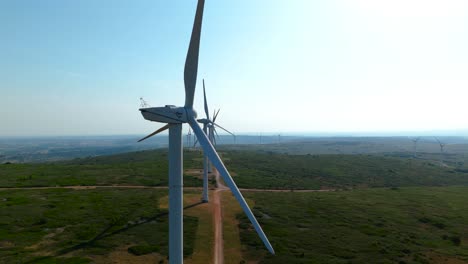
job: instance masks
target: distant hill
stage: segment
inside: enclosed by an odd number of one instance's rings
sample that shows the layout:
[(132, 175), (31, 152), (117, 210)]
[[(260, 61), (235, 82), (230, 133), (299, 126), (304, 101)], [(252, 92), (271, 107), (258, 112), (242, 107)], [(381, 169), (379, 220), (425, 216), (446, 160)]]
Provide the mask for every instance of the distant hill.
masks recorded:
[[(0, 138), (0, 163), (10, 162), (17, 163), (40, 162), (55, 161), (98, 156), (152, 149), (167, 148), (167, 135), (155, 136), (149, 140), (138, 143), (137, 140), (143, 136), (135, 136), (111, 136), (77, 137), (48, 137), (26, 138), (19, 137), (7, 138)], [(238, 135), (235, 141), (232, 136), (220, 135), (217, 141), (219, 147), (234, 150), (247, 150), (256, 149), (281, 153), (296, 154), (368, 154), (391, 153), (405, 153), (413, 155), (414, 151), (414, 143), (407, 137), (325, 137), (270, 135)], [(468, 140), (461, 137), (440, 137), (441, 141), (447, 144), (444, 149), (445, 153), (459, 154), (468, 153)], [(416, 149), (417, 153), (440, 153), (440, 148), (434, 137), (421, 137)], [(186, 148), (193, 147), (193, 137), (191, 141), (192, 146), (188, 146), (187, 139), (184, 135), (184, 144)]]

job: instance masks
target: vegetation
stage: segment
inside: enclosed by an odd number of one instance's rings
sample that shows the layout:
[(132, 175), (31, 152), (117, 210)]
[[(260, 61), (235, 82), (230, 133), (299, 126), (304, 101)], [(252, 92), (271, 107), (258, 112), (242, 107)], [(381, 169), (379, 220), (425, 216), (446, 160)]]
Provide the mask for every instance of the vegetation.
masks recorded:
[[(274, 152), (283, 154), (298, 155), (314, 154), (318, 155), (337, 154), (364, 154), (403, 153), (407, 156), (412, 156), (414, 153), (414, 143), (407, 137), (307, 137), (281, 136), (280, 140), (277, 136), (271, 137), (264, 137), (269, 144), (260, 144), (259, 140), (252, 142), (248, 142), (248, 144), (231, 145), (221, 148), (230, 150)], [(468, 151), (468, 139), (461, 137), (439, 137), (440, 140), (447, 144), (444, 149), (446, 154), (466, 154)], [(417, 145), (417, 155), (427, 153), (440, 154), (440, 147), (434, 137), (421, 137)]]
[(232, 151), (223, 153), (229, 158), (226, 162), (229, 169), (236, 174), (235, 180), (239, 187), (244, 188), (283, 189), (317, 189), (371, 187), (416, 186), (436, 186), (459, 185), (468, 185), (468, 170), (462, 170), (448, 166), (441, 166), (438, 161), (430, 160), (411, 159), (389, 156), (365, 155), (291, 155), (253, 151)]
[(242, 243), (244, 247), (244, 259), (249, 260), (255, 259), (265, 263), (463, 263), (468, 262), (468, 202), (468, 187), (438, 187), (374, 189), (313, 193), (284, 192), (286, 193), (246, 192), (246, 197), (255, 201), (254, 211), (276, 251), (276, 256), (269, 255), (256, 235), (246, 217), (242, 214), (238, 215)]
[[(266, 263), (441, 263), (447, 260), (454, 263), (468, 262), (468, 212), (467, 207), (468, 187), (468, 166), (464, 154), (419, 153), (415, 159), (410, 153), (355, 154), (293, 155), (267, 150), (257, 146), (249, 150), (222, 150), (222, 157), (239, 187), (263, 189), (290, 189), (292, 192), (243, 192), (250, 204), (255, 204), (254, 210), (277, 252), (276, 256), (268, 255), (248, 222), (228, 192), (223, 193), (224, 217), (226, 246), (225, 253), (229, 263), (256, 260)], [(94, 263), (104, 259), (112, 259), (116, 252), (147, 262), (165, 263), (167, 259), (167, 192), (166, 188), (129, 189), (117, 188), (0, 190), (0, 263)], [(168, 186), (166, 150), (154, 150), (57, 162), (29, 164), (0, 164), (0, 187), (141, 185), (146, 186)], [(197, 206), (184, 211), (184, 255), (189, 263), (202, 263), (212, 256), (213, 240), (210, 204), (197, 205), (201, 194), (186, 192), (184, 198), (186, 205), (193, 204)], [(201, 169), (201, 152), (188, 150), (184, 155), (184, 186), (202, 186), (201, 179), (193, 169)], [(293, 192), (297, 189), (335, 189), (340, 191), (313, 193)], [(240, 229), (241, 241), (236, 237)]]
[[(162, 208), (157, 204), (161, 198), (167, 196), (167, 190), (147, 189), (116, 189), (77, 190), (63, 189), (31, 190), (5, 190), (0, 192), (0, 263), (84, 263), (91, 262), (94, 256), (107, 256), (112, 252), (124, 248), (133, 254), (138, 255), (150, 253), (157, 253), (161, 259), (166, 259), (168, 252), (168, 228), (167, 209)], [(186, 257), (192, 255), (198, 224), (198, 218), (190, 216), (184, 216), (184, 253)]]
[[(18, 164), (4, 164), (0, 165), (0, 187), (66, 186), (79, 185), (134, 185), (157, 186), (167, 186), (168, 182), (168, 164), (166, 151), (162, 150), (156, 150), (154, 151), (144, 151), (99, 157), (78, 159), (67, 161), (48, 163)], [(185, 153), (184, 168), (200, 168), (201, 164), (200, 153), (192, 151)], [(201, 186), (202, 182), (199, 178), (189, 175), (184, 175), (184, 186)]]
[[(242, 188), (281, 189), (317, 189), (371, 187), (468, 185), (468, 169), (465, 165), (465, 156), (452, 154), (441, 164), (436, 154), (421, 154), (417, 160), (397, 153), (381, 155), (292, 155), (260, 151), (223, 151), (222, 155), (229, 170), (235, 175), (238, 186)], [(158, 186), (168, 186), (168, 171), (167, 154), (165, 150), (154, 150), (66, 161), (49, 163), (21, 164), (0, 164), (0, 187), (78, 186), (129, 185)], [(184, 155), (184, 169), (189, 170), (202, 168), (201, 153), (197, 151), (186, 151)], [(202, 186), (201, 177), (192, 173), (184, 173), (184, 186)]]

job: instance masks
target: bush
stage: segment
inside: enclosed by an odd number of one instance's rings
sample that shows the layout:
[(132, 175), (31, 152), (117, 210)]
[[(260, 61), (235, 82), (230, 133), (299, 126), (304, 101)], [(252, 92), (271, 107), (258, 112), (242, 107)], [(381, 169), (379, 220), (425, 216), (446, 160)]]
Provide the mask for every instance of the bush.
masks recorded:
[(460, 246), (461, 242), (461, 240), (459, 236), (454, 236), (450, 237), (450, 239), (455, 246)]
[(159, 247), (158, 246), (146, 245), (138, 245), (128, 248), (128, 252), (134, 255), (138, 256), (148, 254), (153, 252), (157, 252), (159, 251)]

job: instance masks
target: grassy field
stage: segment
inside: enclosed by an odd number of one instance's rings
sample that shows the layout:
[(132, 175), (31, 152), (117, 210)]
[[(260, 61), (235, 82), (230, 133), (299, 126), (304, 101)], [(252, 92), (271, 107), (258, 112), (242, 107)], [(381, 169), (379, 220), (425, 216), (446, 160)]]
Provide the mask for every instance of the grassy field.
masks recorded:
[[(56, 186), (87, 185), (135, 185), (158, 186), (167, 186), (168, 182), (168, 167), (167, 152), (164, 150), (156, 150), (152, 151), (141, 151), (115, 155), (90, 158), (76, 159), (68, 161), (45, 163), (19, 164), (0, 164), (0, 187)], [(188, 169), (195, 168), (201, 168), (201, 154), (196, 151), (191, 151), (184, 154), (184, 168)], [(184, 182), (185, 186), (201, 186), (202, 182), (199, 178), (191, 175), (184, 175)]]
[(224, 256), (225, 264), (239, 264), (242, 260), (242, 252), (241, 243), (239, 235), (239, 229), (238, 222), (235, 215), (243, 214), (243, 212), (237, 201), (231, 193), (230, 191), (224, 191), (220, 193), (221, 197), (221, 201), (223, 216), (223, 229), (224, 251)]
[[(155, 263), (166, 263), (168, 247), (168, 228), (167, 207), (163, 204), (168, 191), (149, 189), (97, 189), (92, 190), (50, 189), (46, 190), (8, 190), (0, 191), (0, 263), (109, 263), (127, 258), (138, 256)], [(186, 210), (184, 217), (184, 255), (189, 259), (196, 259), (191, 263), (202, 263), (197, 258), (201, 253), (201, 258), (211, 254), (209, 240), (204, 242), (209, 246), (195, 245), (195, 237), (199, 236), (198, 231), (203, 232), (205, 236), (209, 236), (210, 224), (205, 222), (210, 219), (210, 211), (202, 208), (194, 211), (197, 206)], [(199, 201), (200, 193), (186, 194), (186, 205), (194, 204), (195, 200)], [(203, 219), (204, 223), (200, 223), (199, 219)]]
[[(436, 154), (419, 154), (418, 159), (408, 158), (408, 154), (363, 155), (291, 155), (260, 151), (231, 151), (222, 152), (227, 167), (235, 176), (237, 184), (242, 188), (283, 189), (308, 189), (374, 187), (405, 186), (431, 186), (468, 185), (468, 168), (463, 155), (454, 154), (446, 155), (446, 159), (441, 162)], [(0, 164), (0, 187), (64, 186), (79, 185), (87, 186), (94, 185), (125, 185), (168, 186), (168, 167), (166, 150), (155, 150), (130, 153), (49, 163), (19, 164)], [(191, 172), (196, 169), (200, 170), (202, 154), (197, 151), (186, 151), (184, 158), (184, 186), (202, 186), (200, 176)]]
[[(405, 153), (388, 153), (376, 155), (292, 155), (254, 149), (249, 151), (223, 150), (222, 156), (240, 188), (287, 189), (340, 189), (341, 191), (321, 193), (304, 193), (292, 192), (274, 193), (262, 192), (258, 193), (244, 192), (248, 201), (255, 205), (255, 212), (278, 253), (274, 258), (267, 254), (255, 233), (228, 192), (223, 192), (225, 253), (227, 263), (241, 263), (251, 261), (268, 263), (468, 263), (468, 187), (468, 162), (463, 154), (448, 154), (441, 161), (436, 153), (419, 153), (416, 159)], [(165, 263), (167, 259), (167, 189), (140, 189), (98, 188), (87, 189), (0, 190), (0, 263), (109, 263), (113, 261), (126, 261), (138, 263)], [(128, 185), (167, 186), (167, 155), (164, 149), (49, 163), (21, 164), (0, 164), (0, 187), (64, 186), (77, 185)], [(185, 258), (187, 263), (207, 263), (213, 254), (211, 206), (207, 203), (186, 209), (184, 215)], [(201, 152), (189, 151), (184, 156), (184, 186), (200, 186)], [(200, 191), (188, 191), (184, 197), (186, 205), (195, 204), (200, 200)]]
[(236, 174), (235, 180), (239, 187), (244, 188), (283, 189), (310, 189), (333, 188), (380, 187), (405, 186), (435, 186), (458, 185), (468, 185), (468, 170), (464, 169), (464, 162), (460, 162), (452, 166), (442, 165), (437, 161), (433, 160), (410, 159), (392, 156), (364, 155), (291, 155), (250, 151), (229, 151), (223, 156), (228, 158), (226, 162), (228, 168)]
[(269, 255), (253, 231), (246, 217), (242, 214), (238, 215), (242, 243), (244, 247), (244, 259), (253, 260), (260, 260), (260, 263), (468, 263), (468, 187), (410, 187), (412, 188), (372, 189), (318, 193), (298, 193), (294, 192), (278, 193), (245, 193), (246, 197), (255, 201), (254, 211), (277, 252), (276, 256)]

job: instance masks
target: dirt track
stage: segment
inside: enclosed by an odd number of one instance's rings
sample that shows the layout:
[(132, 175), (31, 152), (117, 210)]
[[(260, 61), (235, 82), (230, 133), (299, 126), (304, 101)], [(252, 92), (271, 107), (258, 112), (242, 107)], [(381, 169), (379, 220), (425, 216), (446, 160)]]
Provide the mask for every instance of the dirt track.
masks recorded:
[(212, 203), (213, 203), (214, 231), (215, 238), (214, 245), (214, 249), (213, 264), (220, 264), (224, 263), (224, 251), (223, 228), (223, 220), (221, 202), (220, 192), (228, 190), (228, 189), (220, 180), (219, 172), (215, 170), (216, 179), (217, 187), (213, 193), (213, 199)]
[[(53, 189), (79, 189), (77, 190), (84, 189), (109, 188), (116, 188), (139, 189), (168, 189), (168, 186), (154, 186), (132, 185), (117, 185), (95, 186), (83, 186), (79, 185), (77, 186), (58, 186), (36, 187), (0, 187), (0, 191), (3, 190), (30, 190)], [(340, 189), (325, 189), (303, 190), (279, 189), (251, 189), (241, 188), (240, 191), (243, 192), (324, 192), (337, 191)], [(219, 174), (216, 171), (216, 176), (218, 188), (214, 191), (220, 191), (229, 190), (219, 179)], [(184, 187), (184, 190), (202, 190), (202, 187)]]
[[(60, 186), (38, 187), (1, 187), (0, 190), (28, 190), (55, 189), (86, 189), (107, 188), (117, 188), (138, 189), (168, 189), (168, 186), (153, 186), (131, 185), (109, 185), (107, 186)], [(184, 187), (185, 190), (200, 190), (203, 188), (199, 187)]]
[(239, 189), (240, 191), (251, 192), (326, 192), (337, 191), (340, 189), (324, 189), (306, 190), (300, 190), (282, 189)]

